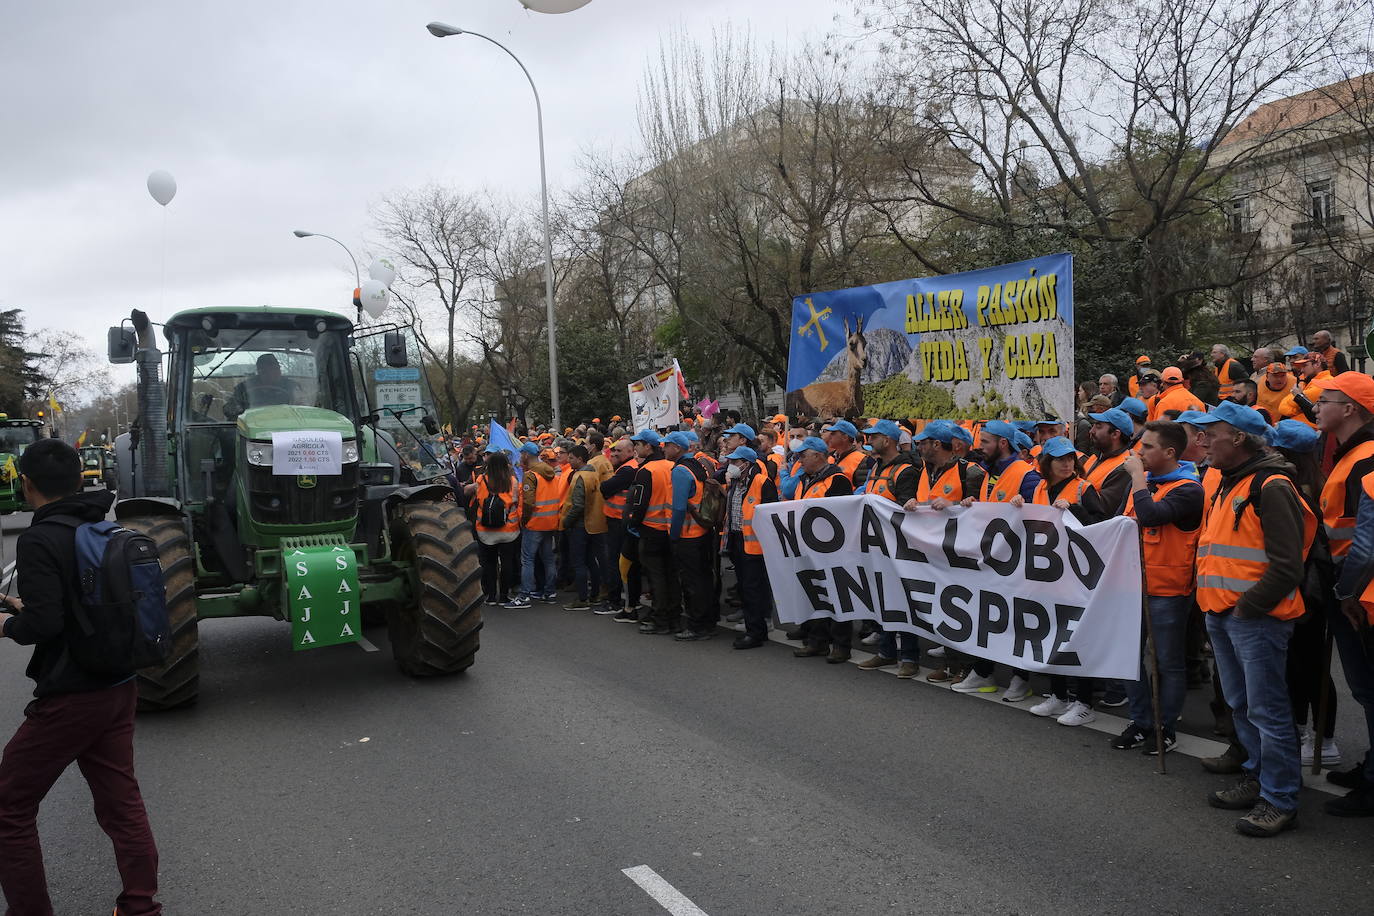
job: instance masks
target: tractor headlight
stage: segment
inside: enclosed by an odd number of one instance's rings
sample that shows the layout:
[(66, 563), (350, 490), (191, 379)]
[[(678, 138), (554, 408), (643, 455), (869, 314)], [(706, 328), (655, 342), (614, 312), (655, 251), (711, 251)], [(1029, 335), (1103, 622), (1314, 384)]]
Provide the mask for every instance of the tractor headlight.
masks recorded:
[(271, 466), (273, 459), (273, 449), (271, 443), (250, 442), (247, 447), (246, 453), (249, 464), (256, 466)]
[(359, 452), (356, 440), (347, 440), (343, 442), (342, 451), (342, 462), (346, 464), (359, 462)]

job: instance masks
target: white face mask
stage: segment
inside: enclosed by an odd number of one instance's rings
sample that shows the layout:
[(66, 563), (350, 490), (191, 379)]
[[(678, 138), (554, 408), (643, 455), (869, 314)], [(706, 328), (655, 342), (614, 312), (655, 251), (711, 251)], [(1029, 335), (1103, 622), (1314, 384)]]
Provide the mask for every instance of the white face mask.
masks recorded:
[(736, 480), (742, 473), (744, 469), (739, 466), (731, 464), (726, 471), (726, 477), (730, 480)]

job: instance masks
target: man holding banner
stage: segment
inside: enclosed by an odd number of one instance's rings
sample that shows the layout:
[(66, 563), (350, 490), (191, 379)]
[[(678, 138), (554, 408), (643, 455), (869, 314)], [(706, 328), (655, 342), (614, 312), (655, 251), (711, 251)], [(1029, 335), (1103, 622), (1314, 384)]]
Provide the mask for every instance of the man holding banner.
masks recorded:
[[(812, 436), (804, 439), (798, 452), (802, 473), (797, 490), (797, 500), (802, 501), (815, 500), (852, 495), (853, 489), (849, 476), (836, 464), (829, 463), (828, 447), (820, 438)], [(806, 644), (792, 653), (797, 657), (811, 657), (826, 656), (827, 663), (836, 664), (849, 660), (851, 654), (853, 623), (822, 617), (815, 619), (803, 619), (802, 631)]]

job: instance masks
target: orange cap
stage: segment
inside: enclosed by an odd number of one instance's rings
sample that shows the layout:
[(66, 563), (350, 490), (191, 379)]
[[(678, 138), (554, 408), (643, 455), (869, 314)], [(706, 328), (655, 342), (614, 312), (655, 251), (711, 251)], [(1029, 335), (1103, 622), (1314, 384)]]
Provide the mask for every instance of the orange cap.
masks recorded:
[(1270, 374), (1279, 375), (1286, 375), (1288, 371), (1286, 366), (1280, 362), (1272, 362), (1268, 364), (1266, 371)]
[(1164, 369), (1161, 374), (1161, 378), (1164, 383), (1181, 383), (1184, 379), (1182, 372), (1178, 367), (1171, 366)]
[(779, 414), (775, 415), (770, 422), (777, 423), (785, 423), (789, 422), (789, 417), (785, 414)]
[(1147, 355), (1142, 355), (1136, 358), (1136, 363), (1137, 365), (1151, 362), (1151, 358)]
[(1374, 378), (1355, 371), (1348, 371), (1329, 378), (1316, 380), (1314, 384), (1320, 389), (1337, 391), (1344, 394), (1367, 411), (1374, 412)]

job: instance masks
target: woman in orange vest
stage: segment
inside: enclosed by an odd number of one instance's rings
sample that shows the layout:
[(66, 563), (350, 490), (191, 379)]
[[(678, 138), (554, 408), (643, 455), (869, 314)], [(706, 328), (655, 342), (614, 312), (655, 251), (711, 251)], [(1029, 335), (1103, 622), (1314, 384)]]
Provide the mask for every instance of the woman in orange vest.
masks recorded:
[(777, 489), (766, 471), (761, 468), (757, 452), (746, 446), (738, 446), (723, 458), (727, 463), (725, 475), (728, 482), (725, 540), (738, 581), (745, 633), (734, 640), (733, 648), (742, 650), (760, 647), (766, 642), (769, 616), (772, 608), (771, 591), (761, 547), (754, 528), (755, 512), (760, 505), (779, 501)]
[(475, 484), (467, 485), (468, 496), (474, 499), (472, 518), (478, 543), (484, 595), (486, 605), (503, 604), (511, 600), (519, 577), (520, 502), (517, 482), (508, 455), (501, 450), (488, 453), (484, 472)]

